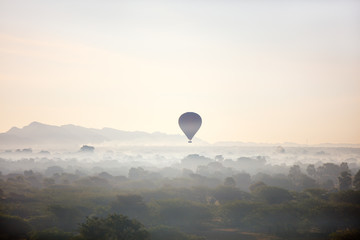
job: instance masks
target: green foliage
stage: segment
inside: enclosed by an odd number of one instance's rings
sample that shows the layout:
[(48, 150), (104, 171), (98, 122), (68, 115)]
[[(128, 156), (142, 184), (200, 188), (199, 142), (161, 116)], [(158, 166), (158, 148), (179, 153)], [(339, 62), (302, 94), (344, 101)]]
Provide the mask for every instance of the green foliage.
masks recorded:
[(169, 187), (162, 187), (162, 188), (149, 191), (142, 191), (141, 195), (144, 199), (145, 202), (161, 200), (168, 199), (173, 199), (180, 198), (184, 200), (206, 203), (208, 201), (208, 197), (211, 195), (212, 189), (208, 188), (209, 187), (198, 186), (187, 188), (182, 187), (180, 188), (176, 187), (171, 187), (167, 186)]
[(129, 194), (131, 195), (118, 195), (116, 201), (112, 202), (111, 205), (111, 210), (117, 213), (121, 214), (144, 221), (148, 216), (148, 209), (141, 196), (139, 195)]
[(360, 170), (358, 170), (358, 171), (355, 175), (353, 181), (353, 185), (355, 190), (359, 191), (360, 189)]
[(301, 170), (299, 165), (293, 165), (289, 170), (289, 178), (294, 181), (298, 181), (297, 180), (301, 175), (301, 173), (302, 175)]
[(76, 228), (77, 223), (81, 222), (84, 217), (90, 213), (90, 211), (84, 207), (80, 206), (73, 206), (69, 207), (56, 204), (57, 205), (49, 205), (48, 210), (55, 216), (57, 225), (60, 229), (67, 231), (74, 231)]
[(261, 199), (262, 199), (271, 204), (276, 204), (285, 202), (289, 201), (293, 199), (292, 195), (286, 190), (281, 188), (268, 186), (261, 186), (263, 187), (258, 187), (254, 193), (257, 196)]
[(351, 188), (352, 182), (351, 173), (348, 171), (343, 171), (338, 178), (339, 182), (339, 189), (342, 190), (347, 190)]
[(52, 228), (53, 227), (57, 225), (57, 224), (56, 220), (54, 216), (44, 215), (40, 216), (34, 216), (29, 219), (28, 218), (28, 223), (32, 226), (33, 230), (39, 231)]
[(96, 218), (98, 217), (87, 218), (85, 222), (80, 225), (79, 231), (82, 239), (87, 240), (112, 239), (113, 240), (145, 240), (150, 239), (150, 236), (141, 223), (135, 220), (132, 220), (127, 217), (123, 215), (116, 214), (112, 214), (105, 218)]
[(228, 203), (221, 206), (223, 217), (224, 222), (228, 225), (233, 226), (242, 227), (244, 218), (256, 211), (261, 205), (262, 204), (258, 203), (247, 201), (235, 201)]
[(227, 177), (226, 179), (225, 177), (224, 184), (226, 186), (231, 187), (235, 187), (236, 185), (236, 184), (235, 180), (231, 177)]
[(317, 172), (316, 173), (315, 165), (313, 164), (309, 164), (307, 167), (306, 172), (307, 170), (307, 172), (311, 177), (315, 177)]
[(213, 197), (221, 203), (225, 203), (227, 202), (240, 200), (249, 199), (251, 198), (250, 194), (246, 193), (248, 192), (241, 191), (237, 188), (230, 186), (218, 186), (213, 192)]
[(49, 187), (55, 184), (55, 180), (52, 178), (44, 178), (43, 183), (45, 187)]
[(94, 176), (90, 177), (86, 177), (76, 180), (74, 183), (79, 186), (88, 187), (108, 188), (110, 187), (108, 180), (105, 179), (100, 177)]
[(325, 189), (315, 188), (312, 188), (304, 190), (304, 193), (308, 196), (312, 198), (321, 199), (327, 199), (328, 193), (329, 192)]
[(0, 239), (26, 239), (31, 231), (31, 227), (26, 221), (19, 217), (4, 215), (0, 215)]
[(190, 235), (183, 232), (182, 232), (176, 228), (160, 225), (162, 226), (153, 227), (148, 229), (148, 232), (149, 230), (151, 236), (151, 240), (205, 240), (205, 238), (194, 235)]
[(296, 206), (287, 204), (280, 204), (276, 205), (262, 205), (256, 208), (242, 220), (243, 223), (249, 230), (274, 234), (281, 236), (287, 236), (294, 235), (298, 234), (301, 229), (301, 215), (299, 211)]
[(260, 181), (257, 182), (251, 185), (249, 189), (250, 189), (251, 193), (253, 193), (253, 194), (259, 191), (259, 189), (261, 189), (263, 187), (267, 186), (264, 182)]
[(330, 233), (336, 231), (337, 229), (354, 228), (360, 228), (360, 205), (353, 205), (346, 203), (337, 202), (319, 201), (321, 200), (313, 201), (315, 200), (309, 202), (309, 204), (303, 206), (300, 213), (309, 221), (310, 226), (317, 228), (319, 232), (326, 233)]
[[(211, 179), (194, 174), (188, 178), (169, 179), (165, 188), (162, 181), (158, 188), (130, 189), (139, 180), (129, 181), (126, 189), (102, 187), (102, 180), (86, 178), (87, 185), (74, 181), (67, 185), (54, 185), (40, 189), (34, 184), (28, 184), (29, 178), (35, 175), (41, 183), (44, 178), (38, 177), (35, 173), (27, 172), (25, 177), (12, 176), (9, 181), (0, 181), (0, 212), (4, 215), (0, 215), (0, 239), (29, 239), (30, 231), (32, 239), (70, 239), (74, 240), (97, 239), (119, 239), (126, 230), (132, 237), (150, 239), (140, 222), (135, 221), (137, 227), (133, 228), (134, 221), (116, 214), (122, 214), (138, 220), (148, 226), (153, 239), (201, 239), (193, 234), (206, 235), (210, 240), (213, 234), (222, 234), (232, 232), (228, 237), (234, 239), (240, 232), (249, 232), (271, 238), (268, 234), (287, 239), (326, 239), (331, 232), (333, 239), (346, 239), (353, 230), (345, 229), (360, 229), (360, 191), (346, 190), (336, 192), (321, 188), (300, 189), (305, 186), (301, 182), (304, 176), (294, 168), (293, 175), (296, 182), (292, 183), (285, 174), (273, 176), (265, 174), (259, 174), (266, 183), (258, 182), (250, 186), (251, 194), (232, 186), (223, 186), (219, 180), (216, 188), (206, 187)], [(339, 166), (330, 164), (313, 172), (317, 179), (330, 180), (341, 169), (346, 169), (346, 165)], [(285, 189), (297, 189), (297, 192), (290, 192)], [(239, 178), (233, 177), (238, 186)], [(110, 217), (108, 213), (116, 213), (114, 217)], [(123, 229), (124, 224), (132, 227)], [(250, 235), (243, 239), (253, 239)], [(141, 180), (146, 185), (148, 180)], [(99, 184), (92, 185), (93, 180)], [(138, 236), (131, 233), (140, 232)], [(195, 183), (203, 183), (193, 187)], [(244, 175), (244, 179), (250, 179)], [(283, 190), (280, 186), (285, 186)]]
[(339, 230), (331, 234), (330, 235), (330, 240), (356, 240), (360, 239), (360, 230), (358, 229), (347, 229), (345, 230)]
[(349, 203), (354, 204), (359, 204), (360, 202), (360, 191), (349, 190), (347, 191), (343, 191), (335, 193), (331, 195), (331, 200), (337, 202)]
[(70, 240), (73, 236), (73, 234), (68, 232), (64, 232), (56, 228), (50, 228), (52, 229), (48, 229), (41, 231), (36, 232), (31, 235), (30, 240)]
[(245, 191), (249, 191), (249, 189), (251, 182), (251, 178), (250, 174), (243, 172), (241, 173), (240, 173), (233, 175), (233, 179), (235, 180), (236, 184), (236, 186), (240, 189)]
[(161, 224), (165, 224), (173, 226), (182, 227), (199, 227), (213, 218), (210, 211), (207, 207), (202, 204), (194, 202), (178, 199), (170, 199), (168, 200), (161, 200), (153, 203), (152, 208), (153, 213)]

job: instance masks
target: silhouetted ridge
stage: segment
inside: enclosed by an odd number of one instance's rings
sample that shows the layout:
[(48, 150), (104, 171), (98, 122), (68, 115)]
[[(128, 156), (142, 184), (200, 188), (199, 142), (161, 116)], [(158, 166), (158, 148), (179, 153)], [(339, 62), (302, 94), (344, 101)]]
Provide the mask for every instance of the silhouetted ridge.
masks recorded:
[[(5, 146), (14, 145), (22, 146), (43, 145), (72, 145), (97, 144), (114, 141), (121, 144), (138, 145), (152, 145), (161, 144), (170, 145), (187, 144), (186, 137), (181, 135), (171, 135), (158, 132), (150, 133), (139, 131), (126, 131), (109, 128), (97, 129), (78, 126), (70, 124), (59, 126), (49, 125), (38, 122), (33, 122), (28, 125), (21, 128), (14, 127), (4, 133), (0, 133), (0, 144)], [(205, 144), (204, 141), (197, 139), (199, 143)]]

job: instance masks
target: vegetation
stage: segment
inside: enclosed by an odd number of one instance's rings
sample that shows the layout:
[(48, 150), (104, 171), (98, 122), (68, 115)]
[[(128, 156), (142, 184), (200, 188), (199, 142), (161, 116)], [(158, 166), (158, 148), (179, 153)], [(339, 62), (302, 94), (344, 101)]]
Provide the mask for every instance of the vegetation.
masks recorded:
[(149, 233), (146, 231), (141, 223), (135, 220), (131, 220), (127, 217), (123, 215), (112, 214), (105, 218), (92, 217), (90, 218), (88, 217), (84, 223), (82, 223), (79, 229), (80, 235), (79, 239), (90, 240), (106, 239), (119, 240), (145, 240), (149, 239)]
[[(94, 176), (67, 173), (59, 166), (49, 167), (43, 174), (27, 170), (22, 174), (0, 175), (0, 239), (22, 239), (41, 240), (45, 239), (66, 240), (109, 239), (157, 240), (168, 239), (180, 240), (251, 239), (358, 239), (360, 224), (360, 192), (358, 188), (359, 171), (353, 177), (346, 165), (325, 164), (316, 168), (312, 164), (306, 168), (307, 174), (303, 173), (298, 165), (289, 168), (289, 175), (279, 175), (257, 174), (253, 176), (243, 172), (234, 174), (221, 180), (211, 177), (209, 172), (212, 167), (221, 168), (221, 164), (213, 163), (202, 169), (203, 175), (186, 170), (183, 178), (165, 178), (141, 168), (130, 168), (129, 177), (114, 177), (105, 172)], [(323, 187), (324, 180), (334, 180), (339, 182), (333, 188)], [(306, 181), (313, 182), (312, 188), (304, 188)], [(245, 182), (248, 186), (247, 191), (243, 191)], [(209, 161), (203, 157), (200, 161)], [(243, 163), (249, 159), (240, 159)]]

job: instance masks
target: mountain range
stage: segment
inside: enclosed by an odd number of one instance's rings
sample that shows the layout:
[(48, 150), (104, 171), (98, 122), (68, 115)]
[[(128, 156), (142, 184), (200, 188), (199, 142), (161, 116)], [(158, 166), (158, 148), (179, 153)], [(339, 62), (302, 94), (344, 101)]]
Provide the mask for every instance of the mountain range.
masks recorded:
[[(82, 145), (88, 144), (103, 145), (108, 145), (149, 146), (171, 146), (188, 145), (187, 139), (184, 135), (176, 134), (167, 134), (158, 132), (150, 133), (139, 131), (124, 131), (111, 128), (105, 128), (99, 129), (82, 127), (70, 124), (59, 126), (49, 125), (37, 122), (34, 122), (22, 128), (13, 127), (8, 131), (4, 133), (0, 133), (0, 149), (30, 147), (48, 147), (55, 148), (72, 147), (77, 148)], [(235, 142), (218, 142), (211, 145), (214, 146), (236, 146), (240, 147), (259, 146), (265, 147), (268, 146), (305, 147), (344, 147), (359, 148), (360, 144), (337, 144), (327, 143), (312, 145), (308, 145), (292, 143), (264, 143), (242, 142)], [(196, 137), (191, 145), (206, 145), (210, 146), (210, 144)]]
[[(87, 128), (70, 124), (68, 125), (57, 126), (49, 125), (37, 122), (33, 122), (30, 124), (22, 128), (13, 127), (8, 131), (4, 133), (0, 133), (0, 145), (5, 147), (10, 146), (27, 147), (49, 145), (62, 145), (62, 146), (90, 144), (100, 144), (110, 142), (114, 142), (121, 145), (182, 145), (187, 144), (187, 138), (184, 136), (172, 134), (167, 134), (158, 132), (150, 133), (139, 131), (123, 131), (111, 128), (96, 129), (92, 128)], [(205, 141), (198, 139), (194, 139), (196, 144), (207, 144)]]

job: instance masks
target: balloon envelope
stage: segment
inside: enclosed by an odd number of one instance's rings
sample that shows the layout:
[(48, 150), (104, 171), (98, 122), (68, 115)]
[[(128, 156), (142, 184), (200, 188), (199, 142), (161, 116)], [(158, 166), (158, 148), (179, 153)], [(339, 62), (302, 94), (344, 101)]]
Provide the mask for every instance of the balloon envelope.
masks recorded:
[(199, 129), (202, 123), (202, 121), (201, 117), (197, 113), (191, 112), (187, 112), (183, 114), (182, 114), (179, 119), (179, 125), (182, 130), (185, 134), (189, 140), (189, 143), (191, 143), (191, 141), (194, 136)]

